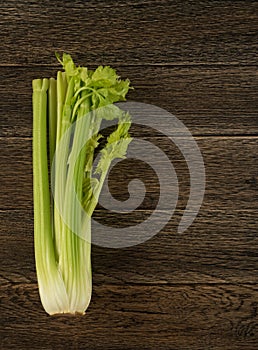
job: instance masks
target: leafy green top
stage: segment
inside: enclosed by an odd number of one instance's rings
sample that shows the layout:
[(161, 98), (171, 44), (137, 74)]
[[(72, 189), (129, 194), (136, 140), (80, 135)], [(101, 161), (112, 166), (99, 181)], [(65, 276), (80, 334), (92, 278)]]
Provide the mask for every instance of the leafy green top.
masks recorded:
[[(117, 75), (116, 70), (108, 66), (100, 66), (94, 71), (84, 67), (76, 66), (73, 61), (70, 55), (64, 53), (62, 59), (56, 54), (57, 58), (62, 65), (64, 69), (68, 85), (73, 91), (65, 107), (69, 112), (69, 122), (71, 123), (83, 116), (87, 115), (91, 119), (87, 131), (88, 141), (82, 150), (80, 156), (84, 159), (83, 164), (84, 174), (83, 179), (80, 175), (80, 171), (76, 168), (75, 173), (79, 174), (75, 180), (75, 187), (82, 189), (80, 197), (85, 208), (92, 208), (92, 202), (96, 203), (105, 178), (111, 163), (116, 158), (125, 158), (126, 153), (128, 146), (132, 140), (129, 134), (129, 129), (131, 125), (131, 119), (129, 114), (124, 112), (113, 103), (126, 100), (126, 95), (131, 88), (129, 79), (123, 80)], [(116, 130), (110, 134), (104, 147), (100, 152), (100, 159), (94, 172), (93, 170), (93, 163), (95, 150), (99, 144), (99, 140), (102, 136), (99, 132), (102, 119), (110, 120), (117, 119), (118, 123)], [(73, 147), (71, 151), (70, 160), (78, 149), (76, 146), (76, 138), (79, 133), (78, 129), (74, 136)], [(81, 157), (74, 167), (82, 166)], [(92, 113), (88, 112), (95, 111)]]

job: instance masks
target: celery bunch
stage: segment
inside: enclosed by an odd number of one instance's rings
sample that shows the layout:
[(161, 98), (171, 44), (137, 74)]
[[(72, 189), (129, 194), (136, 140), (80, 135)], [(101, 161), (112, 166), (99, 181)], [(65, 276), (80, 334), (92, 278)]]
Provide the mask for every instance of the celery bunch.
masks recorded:
[[(128, 133), (131, 123), (130, 116), (118, 108), (114, 103), (119, 101), (123, 101), (130, 87), (130, 80), (120, 80), (115, 70), (107, 66), (99, 66), (95, 71), (75, 65), (70, 55), (64, 54), (62, 60), (57, 57), (65, 70), (57, 72), (57, 79), (36, 79), (32, 81), (33, 91), (33, 182), (34, 204), (34, 234), (36, 266), (40, 297), (44, 308), (50, 315), (58, 313), (79, 313), (84, 314), (90, 302), (92, 286), (91, 267), (91, 230), (90, 219), (97, 203), (103, 183), (113, 159), (125, 157), (128, 145), (132, 140)], [(118, 119), (117, 127), (106, 140), (105, 145), (101, 150), (97, 166), (93, 169), (94, 153), (102, 136), (99, 132), (103, 119)], [(53, 188), (53, 197), (51, 194), (49, 176), (49, 167)]]

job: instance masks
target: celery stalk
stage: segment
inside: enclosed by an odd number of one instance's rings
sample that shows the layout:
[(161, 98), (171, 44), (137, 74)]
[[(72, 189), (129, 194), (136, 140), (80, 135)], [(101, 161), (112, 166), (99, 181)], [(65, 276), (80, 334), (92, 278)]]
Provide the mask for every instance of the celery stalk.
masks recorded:
[(55, 79), (50, 77), (49, 81), (48, 98), (48, 112), (49, 132), (49, 152), (50, 166), (52, 163), (55, 152), (56, 140), (57, 118), (57, 83)]
[(53, 314), (63, 312), (68, 312), (69, 307), (67, 293), (55, 259), (55, 254), (52, 236), (52, 231), (50, 211), (50, 201), (48, 171), (47, 148), (47, 131), (46, 127), (47, 119), (47, 90), (49, 82), (47, 79), (38, 79), (33, 81), (33, 183), (34, 205), (34, 237), (36, 265), (40, 295), (42, 303), (45, 309), (49, 314)]
[[(128, 132), (131, 123), (129, 116), (113, 105), (113, 103), (124, 99), (129, 89), (129, 80), (121, 81), (112, 68), (99, 66), (95, 71), (91, 71), (84, 67), (76, 67), (69, 55), (64, 54), (61, 62), (65, 71), (57, 73), (57, 79), (33, 79), (33, 182), (34, 204), (34, 233), (36, 266), (40, 297), (45, 311), (51, 315), (58, 313), (84, 314), (90, 302), (92, 287), (91, 256), (91, 217), (96, 206), (103, 183), (113, 158), (124, 158), (128, 145), (131, 141)], [(99, 131), (102, 119), (115, 119), (119, 120), (117, 128), (108, 138), (105, 146), (101, 151), (101, 155), (97, 168), (93, 172), (93, 163), (94, 153), (100, 137)], [(54, 199), (50, 196), (50, 188), (48, 172), (49, 164), (52, 180)], [(81, 143), (86, 137), (87, 141), (81, 149)], [(79, 201), (74, 198), (74, 187)], [(75, 124), (72, 134), (72, 122), (79, 122)], [(51, 168), (53, 159), (55, 160), (55, 167)], [(49, 151), (46, 147), (49, 142)]]

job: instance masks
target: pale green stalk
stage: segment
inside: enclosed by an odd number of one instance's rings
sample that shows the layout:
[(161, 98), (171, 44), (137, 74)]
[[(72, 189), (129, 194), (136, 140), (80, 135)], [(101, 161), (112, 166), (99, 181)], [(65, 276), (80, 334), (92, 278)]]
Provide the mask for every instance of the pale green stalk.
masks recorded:
[[(49, 146), (49, 162), (50, 170), (51, 170), (53, 159), (55, 153), (56, 141), (57, 119), (57, 83), (55, 79), (50, 77), (49, 81), (48, 96), (48, 124)], [(51, 216), (52, 234), (54, 240), (55, 235), (54, 214), (54, 203), (52, 195), (51, 198)]]
[[(86, 138), (90, 131), (90, 126), (91, 120), (89, 111), (90, 109), (90, 99), (88, 96), (79, 107), (77, 118), (77, 123), (75, 126), (72, 148), (69, 158), (69, 164), (66, 185), (64, 205), (64, 214), (71, 226), (75, 228), (76, 232), (72, 232), (66, 225), (64, 236), (65, 235), (64, 257), (65, 261), (69, 261), (71, 265), (70, 270), (66, 269), (67, 274), (64, 278), (69, 297), (70, 309), (83, 313), (86, 309), (90, 301), (92, 284), (91, 277), (91, 273), (90, 250), (91, 246), (90, 241), (90, 231), (87, 239), (82, 238), (81, 231), (81, 217), (82, 213), (81, 208), (76, 205), (82, 201), (82, 187), (84, 176), (84, 170), (86, 150), (86, 145), (80, 150), (79, 148), (82, 140)], [(74, 203), (74, 196), (73, 194), (74, 188), (77, 194), (78, 202)]]
[[(91, 217), (96, 205), (106, 176), (111, 163), (114, 158), (124, 158), (129, 141), (128, 134), (130, 119), (124, 117), (112, 103), (124, 99), (129, 87), (129, 81), (120, 81), (113, 68), (100, 66), (93, 72), (84, 68), (76, 67), (69, 55), (63, 54), (63, 61), (59, 60), (65, 68), (65, 72), (58, 72), (57, 79), (37, 79), (33, 81), (33, 170), (35, 245), (36, 266), (40, 295), (44, 308), (49, 314), (62, 313), (85, 313), (91, 298), (92, 283), (91, 270)], [(96, 170), (93, 174), (93, 156), (100, 137), (99, 131), (102, 118), (111, 120), (116, 118), (120, 121), (117, 130), (110, 135), (102, 153)], [(48, 164), (51, 170), (54, 201), (51, 203), (48, 173)], [(47, 117), (49, 128), (49, 152), (47, 152)], [(73, 135), (71, 131), (71, 124), (76, 120)], [(105, 106), (97, 112), (91, 110)], [(88, 140), (86, 144), (82, 146), (82, 140)], [(99, 174), (98, 179), (92, 176)], [(122, 125), (124, 119), (127, 124)]]
[(40, 295), (42, 303), (46, 311), (50, 314), (62, 312), (67, 312), (69, 307), (67, 293), (55, 259), (55, 251), (52, 236), (49, 187), (47, 149), (47, 91), (49, 83), (47, 79), (37, 79), (33, 81), (33, 184), (34, 206), (34, 238), (36, 266)]
[(48, 98), (48, 111), (49, 131), (49, 149), (50, 167), (52, 164), (53, 159), (55, 152), (56, 144), (57, 124), (57, 83), (55, 79), (50, 77), (49, 81)]
[(64, 236), (64, 232), (66, 229), (63, 220), (63, 211), (61, 206), (64, 204), (67, 173), (67, 168), (69, 152), (69, 141), (70, 137), (69, 132), (71, 124), (72, 102), (74, 91), (74, 79), (70, 79), (69, 83), (64, 82), (66, 78), (64, 73), (58, 74), (57, 81), (58, 112), (57, 130), (56, 150), (64, 134), (67, 141), (62, 143), (62, 149), (56, 152), (55, 163), (54, 189), (55, 195), (54, 199), (59, 205), (59, 210), (55, 207), (55, 226), (56, 232), (55, 239), (59, 260), (59, 267), (63, 277), (65, 277), (67, 262), (64, 253), (64, 245), (66, 245), (66, 241)]
[[(65, 101), (67, 86), (66, 76), (65, 72), (58, 71), (57, 76), (57, 116), (56, 139), (56, 148), (61, 138), (62, 119), (64, 102)], [(61, 203), (62, 199), (62, 196), (64, 192), (64, 184), (65, 182), (64, 175), (66, 175), (59, 170), (57, 170), (62, 168), (62, 159), (55, 157), (55, 169), (50, 169), (55, 172), (54, 177), (52, 177), (53, 184), (52, 182), (55, 200), (58, 198), (58, 203)], [(54, 208), (54, 216), (55, 236), (54, 238), (57, 257), (59, 257), (60, 253), (60, 243), (62, 240), (62, 219), (59, 210), (55, 203)], [(56, 180), (58, 172), (62, 178), (57, 182)]]

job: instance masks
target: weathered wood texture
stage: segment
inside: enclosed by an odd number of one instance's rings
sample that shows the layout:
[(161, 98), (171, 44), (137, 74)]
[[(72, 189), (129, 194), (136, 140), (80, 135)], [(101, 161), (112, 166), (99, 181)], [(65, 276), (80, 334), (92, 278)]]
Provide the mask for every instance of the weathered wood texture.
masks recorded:
[(133, 0), (124, 2), (112, 1), (67, 1), (38, 1), (20, 2), (8, 0), (4, 2), (2, 14), (4, 16), (2, 33), (5, 44), (2, 53), (1, 62), (5, 64), (20, 64), (24, 65), (39, 64), (56, 64), (53, 54), (53, 50), (63, 50), (68, 51), (81, 61), (90, 64), (117, 64), (126, 66), (130, 64), (165, 64), (239, 64), (256, 64), (258, 48), (257, 32), (258, 26), (258, 5), (256, 1), (191, 1), (145, 0), (141, 1)]
[[(258, 134), (258, 100), (257, 96), (258, 86), (257, 71), (255, 67), (184, 67), (163, 67), (158, 66), (152, 67), (144, 66), (142, 67), (117, 67), (119, 75), (130, 78), (135, 90), (129, 92), (129, 100), (153, 104), (165, 109), (178, 117), (191, 131), (195, 135), (253, 135)], [(35, 78), (56, 76), (57, 68), (35, 67), (26, 68), (0, 67), (1, 80), (0, 85), (2, 93), (2, 102), (0, 108), (2, 124), (1, 136), (14, 136), (27, 137), (32, 135), (31, 94), (31, 80)]]
[[(6, 0), (1, 5), (0, 23), (1, 47), (0, 79), (1, 109), (1, 198), (0, 202), (1, 224), (0, 228), (1, 260), (0, 280), (1, 284), (1, 349), (142, 349), (205, 350), (209, 349), (230, 350), (256, 350), (258, 342), (258, 320), (257, 311), (258, 289), (258, 216), (258, 80), (257, 67), (258, 39), (258, 1), (225, 1), (131, 0), (119, 2), (113, 0), (87, 1), (24, 1)], [(180, 194), (174, 215), (159, 234), (143, 244), (125, 249), (110, 249), (92, 246), (93, 280), (92, 302), (85, 317), (47, 316), (41, 306), (37, 288), (33, 247), (33, 220), (31, 146), (32, 140), (31, 83), (32, 78), (53, 76), (59, 68), (53, 51), (66, 51), (72, 54), (77, 63), (94, 67), (100, 64), (108, 64), (117, 68), (119, 75), (130, 78), (135, 89), (130, 92), (129, 99), (159, 106), (177, 116), (189, 129), (195, 137), (204, 158), (206, 174), (206, 189), (203, 204), (195, 221), (183, 234), (178, 234), (177, 229), (189, 196), (189, 171), (181, 152), (164, 136), (151, 129), (133, 125), (132, 134), (157, 145), (167, 155), (174, 166), (178, 177)], [(131, 214), (117, 214), (98, 206), (93, 218), (107, 226), (122, 227), (139, 223), (154, 213), (159, 195), (159, 186), (156, 175), (141, 162), (125, 161), (114, 169), (110, 183), (111, 192), (117, 199), (124, 200), (128, 198), (127, 185), (130, 178), (144, 179), (147, 189), (146, 196), (141, 206)], [(159, 221), (169, 208), (165, 207), (155, 215)], [(156, 160), (161, 168), (162, 161)]]
[[(101, 285), (94, 285), (92, 302), (85, 317), (47, 316), (38, 305), (40, 303), (36, 284), (16, 284), (6, 283), (3, 287), (5, 297), (3, 301), (9, 305), (2, 319), (9, 325), (2, 339), (3, 348), (15, 348), (19, 346), (24, 349), (36, 348), (41, 349), (63, 348), (74, 349), (164, 349), (240, 349), (254, 350), (257, 344), (255, 336), (257, 329), (257, 304), (258, 292), (257, 287), (250, 285), (237, 286), (233, 285), (176, 285), (148, 286), (122, 285), (116, 286), (107, 284)], [(17, 320), (13, 310), (18, 314), (22, 313), (24, 317)]]
[[(101, 284), (109, 283), (122, 284), (132, 284), (201, 283), (257, 283), (258, 278), (257, 269), (257, 249), (258, 239), (256, 234), (257, 228), (255, 217), (256, 209), (229, 211), (218, 210), (210, 211), (207, 206), (200, 213), (191, 228), (183, 234), (177, 234), (177, 225), (182, 213), (181, 211), (167, 224), (159, 234), (147, 242), (138, 246), (121, 250), (98, 247), (94, 246), (92, 255), (93, 259), (93, 267), (94, 283)], [(26, 283), (35, 282), (33, 243), (33, 224), (32, 211), (20, 210), (2, 212), (2, 227), (1, 242), (3, 259), (1, 277), (13, 283)], [(108, 220), (103, 220), (103, 214), (100, 210), (95, 213), (95, 220), (102, 216), (102, 222), (109, 226), (117, 224), (112, 214)], [(144, 216), (142, 212), (137, 214), (134, 220), (134, 224), (141, 221)], [(157, 213), (158, 217), (162, 217), (162, 213)]]
[[(204, 204), (209, 205), (211, 210), (220, 209), (230, 209), (234, 210), (241, 209), (258, 209), (257, 177), (258, 169), (257, 157), (258, 149), (258, 139), (255, 137), (236, 137), (232, 138), (222, 137), (203, 137), (196, 138), (204, 159), (206, 175), (206, 187)], [(3, 185), (0, 206), (1, 209), (32, 209), (33, 202), (32, 193), (32, 159), (31, 140), (16, 138), (2, 138), (0, 141), (2, 151), (1, 158), (3, 175), (2, 180)], [(122, 200), (127, 193), (127, 183), (123, 176), (126, 174), (140, 178), (144, 178), (150, 194), (150, 199), (146, 198), (146, 202), (145, 209), (153, 209), (152, 203), (158, 195), (157, 190), (159, 185), (153, 176), (153, 172), (145, 168), (144, 163), (137, 163), (137, 168), (132, 166), (133, 162), (129, 162), (129, 166), (125, 167), (127, 161), (124, 161), (124, 166), (119, 170), (115, 172), (115, 177), (113, 183), (111, 179), (111, 189), (114, 194), (119, 194)], [(152, 138), (146, 139), (160, 146), (172, 162), (178, 175), (180, 189), (179, 208), (186, 204), (189, 194), (189, 173), (188, 168), (180, 152), (173, 146), (172, 142), (162, 138)], [(163, 164), (159, 159), (155, 159), (158, 167), (162, 168)], [(166, 174), (167, 179), (169, 182), (169, 174)]]

